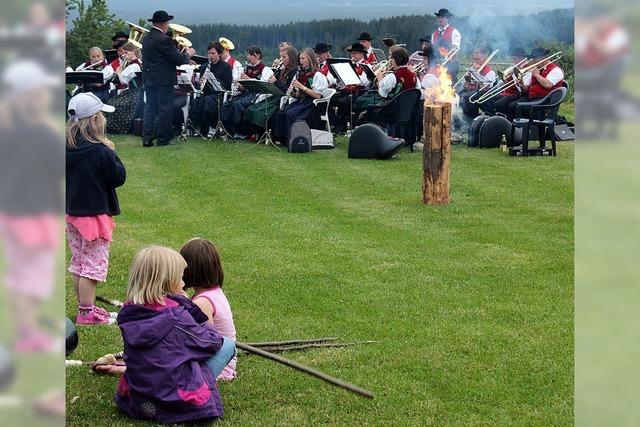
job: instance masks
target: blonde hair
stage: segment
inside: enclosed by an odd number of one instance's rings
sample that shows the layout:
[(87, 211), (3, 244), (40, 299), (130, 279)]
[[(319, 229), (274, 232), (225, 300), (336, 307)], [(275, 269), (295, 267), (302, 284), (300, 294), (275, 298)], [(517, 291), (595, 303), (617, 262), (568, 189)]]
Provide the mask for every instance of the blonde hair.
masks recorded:
[(102, 49), (99, 47), (95, 46), (89, 49), (89, 57), (92, 53), (96, 52), (100, 52), (99, 53), (104, 55)]
[(183, 273), (187, 265), (186, 261), (179, 253), (172, 249), (160, 246), (149, 246), (139, 251), (134, 258), (130, 272), (126, 296), (127, 301), (137, 304), (159, 304), (164, 305), (164, 297), (168, 294), (174, 294), (180, 292)]
[(96, 115), (78, 120), (76, 121), (72, 119), (67, 122), (66, 129), (66, 140), (67, 146), (76, 148), (76, 138), (78, 134), (82, 135), (88, 142), (95, 143), (101, 143), (112, 149), (115, 149), (113, 142), (106, 137), (106, 120), (102, 112), (98, 112)]

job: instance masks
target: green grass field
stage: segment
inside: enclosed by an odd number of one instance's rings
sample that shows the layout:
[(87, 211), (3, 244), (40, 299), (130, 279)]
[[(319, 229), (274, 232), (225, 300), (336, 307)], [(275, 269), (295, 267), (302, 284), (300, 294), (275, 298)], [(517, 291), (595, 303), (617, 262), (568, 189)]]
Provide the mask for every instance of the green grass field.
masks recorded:
[[(209, 238), (220, 248), (225, 269), (225, 290), (234, 310), (239, 341), (252, 341), (335, 336), (345, 340), (375, 340), (381, 343), (340, 349), (318, 349), (284, 355), (377, 393), (371, 402), (272, 362), (253, 356), (239, 356), (237, 381), (220, 385), (226, 413), (224, 425), (573, 425), (573, 143), (560, 143), (558, 158), (512, 158), (502, 151), (453, 147), (450, 206), (429, 208), (421, 204), (421, 153), (402, 152), (391, 161), (348, 160), (344, 139), (336, 150), (297, 155), (262, 146), (249, 150), (249, 144), (208, 143), (197, 140), (164, 148), (142, 149), (137, 138), (115, 138), (119, 154), (128, 168), (128, 181), (119, 193), (122, 208), (112, 248), (108, 282), (99, 286), (99, 295), (123, 299), (129, 266), (135, 252), (146, 244), (160, 244), (178, 248), (193, 235)], [(112, 400), (117, 378), (95, 376), (85, 368), (67, 368), (67, 424), (73, 426), (112, 426), (135, 424), (118, 413)], [(79, 327), (81, 345), (70, 358), (88, 360), (122, 349), (117, 326)], [(67, 316), (75, 316), (75, 297), (67, 280)]]

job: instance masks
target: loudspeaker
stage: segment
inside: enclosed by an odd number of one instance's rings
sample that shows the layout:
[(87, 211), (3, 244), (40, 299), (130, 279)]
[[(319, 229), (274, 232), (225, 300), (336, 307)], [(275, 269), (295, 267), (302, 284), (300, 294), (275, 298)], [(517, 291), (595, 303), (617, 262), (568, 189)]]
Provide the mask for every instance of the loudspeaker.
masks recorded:
[(311, 152), (312, 148), (312, 137), (311, 130), (305, 121), (295, 121), (292, 126), (289, 134), (288, 147), (288, 152), (301, 153)]
[(357, 158), (378, 159), (382, 160), (390, 158), (400, 150), (405, 143), (404, 139), (389, 137), (379, 126), (370, 123), (356, 127), (353, 132), (349, 140), (348, 155), (349, 158)]
[(563, 141), (574, 140), (575, 138), (574, 130), (567, 125), (565, 124), (561, 124), (563, 125), (557, 125), (554, 127), (555, 137), (556, 135), (556, 140)]

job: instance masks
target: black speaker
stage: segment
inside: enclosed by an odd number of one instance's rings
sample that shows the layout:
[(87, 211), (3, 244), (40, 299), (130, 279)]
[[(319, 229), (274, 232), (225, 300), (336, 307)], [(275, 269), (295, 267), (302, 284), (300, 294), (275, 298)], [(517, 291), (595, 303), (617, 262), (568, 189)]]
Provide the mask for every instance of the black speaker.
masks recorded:
[(400, 150), (405, 143), (404, 139), (389, 137), (379, 126), (369, 123), (356, 127), (349, 140), (348, 155), (349, 158), (359, 158), (378, 159), (382, 160), (390, 158)]

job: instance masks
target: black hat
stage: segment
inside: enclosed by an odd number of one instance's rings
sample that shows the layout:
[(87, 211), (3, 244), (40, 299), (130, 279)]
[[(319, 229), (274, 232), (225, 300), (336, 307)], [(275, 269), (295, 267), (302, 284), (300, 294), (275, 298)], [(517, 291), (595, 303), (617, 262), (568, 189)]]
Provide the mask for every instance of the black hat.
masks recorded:
[(510, 51), (510, 56), (514, 56), (523, 57), (527, 56), (523, 48), (521, 47), (512, 47)]
[(358, 42), (354, 43), (346, 49), (348, 53), (349, 52), (360, 52), (364, 54), (368, 53), (368, 51), (363, 44), (362, 44)]
[(171, 20), (174, 18), (171, 14), (170, 16), (166, 11), (160, 10), (154, 12), (152, 18), (147, 20), (150, 22), (166, 22)]
[(546, 49), (537, 47), (539, 48), (534, 48), (531, 53), (531, 57), (535, 59), (536, 58), (540, 58), (548, 56), (550, 53), (550, 51)]
[(427, 42), (431, 43), (431, 38), (429, 36), (425, 36), (425, 37), (419, 39), (420, 44), (421, 43), (423, 42)]
[(121, 31), (119, 31), (115, 33), (115, 35), (110, 39), (113, 41), (115, 41), (120, 38), (124, 38), (128, 39), (129, 37), (129, 35)]
[(117, 49), (118, 49), (127, 44), (128, 40), (128, 39), (126, 40), (119, 40), (113, 44), (113, 47)]
[(419, 57), (420, 56), (432, 58), (434, 56), (433, 49), (430, 45), (429, 47), (425, 47), (422, 51), (418, 52)]
[(331, 45), (324, 42), (319, 42), (315, 45), (314, 50), (314, 51), (316, 54), (329, 52), (330, 51), (332, 47)]
[(373, 39), (370, 34), (371, 33), (366, 32), (362, 32), (358, 38), (356, 39), (359, 40), (365, 40), (370, 41)]
[(436, 11), (435, 16), (440, 17), (447, 17), (447, 18), (451, 16), (451, 14), (447, 9), (441, 8), (437, 13)]

